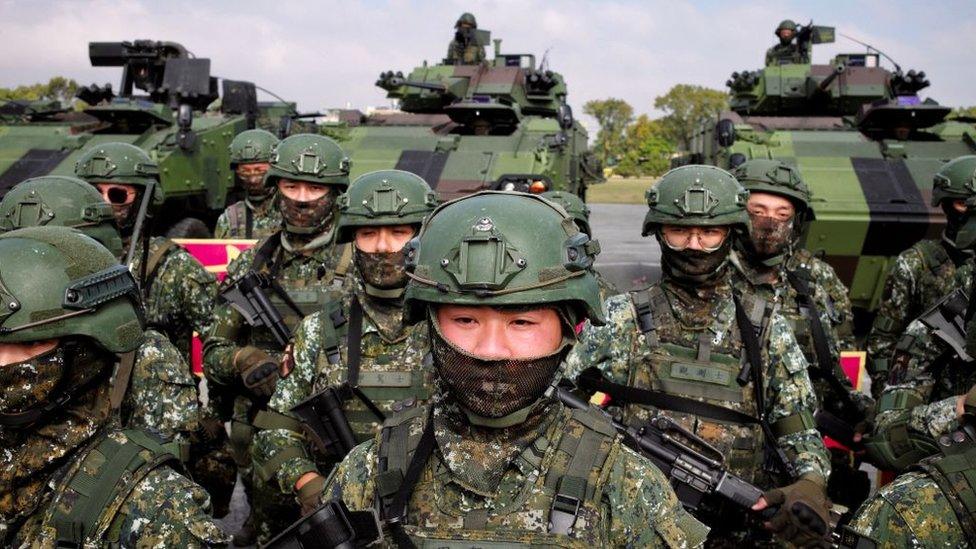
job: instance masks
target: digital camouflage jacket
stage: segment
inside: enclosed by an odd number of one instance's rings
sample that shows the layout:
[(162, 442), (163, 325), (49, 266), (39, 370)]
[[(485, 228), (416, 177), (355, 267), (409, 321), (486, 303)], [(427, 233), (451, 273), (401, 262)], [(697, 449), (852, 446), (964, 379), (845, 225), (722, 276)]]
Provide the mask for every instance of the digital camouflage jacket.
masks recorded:
[[(353, 511), (376, 507), (378, 489), (386, 484), (382, 463), (403, 463), (429, 421), (433, 421), (435, 448), (410, 496), (403, 522), (408, 535), (448, 545), (452, 542), (505, 545), (515, 543), (554, 547), (699, 547), (709, 530), (684, 510), (661, 472), (646, 459), (623, 446), (605, 417), (593, 411), (572, 411), (557, 403), (541, 402), (524, 423), (503, 429), (477, 429), (466, 423), (456, 405), (436, 403), (430, 419), (427, 406), (416, 408), (387, 420), (383, 434), (356, 447), (332, 473), (322, 499), (342, 498)], [(555, 520), (554, 496), (569, 484), (559, 482), (581, 462), (580, 504), (568, 534), (550, 533), (550, 522)], [(395, 450), (402, 441), (407, 443), (406, 454)]]
[[(399, 301), (384, 305), (366, 296), (358, 276), (349, 277), (342, 303), (329, 302), (323, 311), (315, 312), (304, 319), (295, 333), (293, 351), (293, 369), (288, 377), (279, 381), (268, 405), (271, 423), (278, 414), (292, 418), (291, 409), (310, 396), (326, 388), (349, 380), (349, 331), (353, 299), (360, 303), (362, 314), (361, 358), (357, 385), (386, 415), (405, 405), (410, 406), (425, 402), (429, 398), (432, 386), (432, 369), (423, 363), (430, 347), (425, 323), (404, 328)], [(275, 428), (265, 428), (257, 433), (252, 451), (256, 467), (270, 481), (274, 477), (284, 493), (293, 494), (295, 482), (305, 473), (316, 471), (326, 476), (334, 462), (321, 460), (325, 456), (318, 456), (304, 435), (287, 421)], [(382, 424), (359, 399), (353, 398), (346, 402), (345, 411), (358, 442), (373, 439)], [(341, 311), (340, 326), (336, 325), (334, 310)], [(331, 359), (329, 354), (338, 345), (339, 356)]]
[(879, 396), (887, 380), (890, 363), (896, 344), (911, 321), (951, 290), (957, 265), (961, 262), (960, 253), (943, 240), (921, 240), (900, 254), (890, 268), (876, 316), (867, 340), (867, 352), (870, 359), (868, 366), (872, 379), (872, 392)]
[[(273, 197), (269, 197), (261, 202), (255, 204), (245, 200), (238, 201), (228, 206), (218, 218), (214, 232), (214, 238), (221, 239), (263, 239), (270, 236), (282, 228), (282, 217)], [(248, 234), (247, 225), (249, 216), (251, 224), (251, 235)]]
[[(752, 382), (740, 387), (736, 381), (744, 358), (744, 349), (736, 319), (731, 286), (727, 281), (698, 295), (666, 280), (650, 288), (653, 330), (645, 335), (639, 326), (634, 293), (616, 296), (606, 301), (607, 324), (601, 328), (586, 324), (566, 362), (566, 375), (573, 378), (588, 367), (595, 366), (614, 382), (707, 402), (755, 417), (758, 411)], [(762, 372), (766, 418), (777, 438), (776, 445), (785, 452), (797, 475), (813, 474), (826, 480), (830, 470), (828, 455), (811, 418), (819, 403), (807, 372), (808, 364), (785, 318), (761, 300), (743, 297), (744, 308), (751, 311), (750, 322), (756, 323), (756, 311), (763, 326), (759, 338), (764, 368)], [(678, 423), (702, 437), (725, 455), (732, 470), (747, 480), (768, 485), (763, 472), (763, 433), (756, 425), (719, 422), (691, 415), (667, 412)], [(646, 420), (654, 415), (649, 408), (627, 404), (623, 418), (629, 422)]]

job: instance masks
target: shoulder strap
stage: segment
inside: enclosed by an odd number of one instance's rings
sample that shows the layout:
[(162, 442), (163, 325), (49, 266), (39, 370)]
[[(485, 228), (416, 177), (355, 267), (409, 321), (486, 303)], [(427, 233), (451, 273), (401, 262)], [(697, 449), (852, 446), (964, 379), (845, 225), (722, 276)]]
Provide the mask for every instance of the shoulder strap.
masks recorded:
[(362, 352), (363, 310), (358, 298), (354, 295), (351, 300), (349, 323), (347, 334), (347, 349), (348, 371), (347, 380), (352, 387), (358, 387)]
[(153, 470), (165, 464), (181, 469), (179, 459), (164, 444), (139, 430), (124, 430), (126, 442), (120, 443), (110, 436), (104, 436), (86, 456), (80, 467), (63, 481), (62, 496), (47, 519), (58, 535), (57, 547), (79, 547), (95, 541), (119, 541), (103, 539), (116, 513), (135, 487)]
[(231, 205), (226, 209), (228, 225), (233, 233), (233, 234), (237, 235), (238, 224), (239, 216), (237, 205), (239, 203), (235, 203)]
[[(416, 547), (403, 528), (403, 520), (414, 489), (427, 463), (432, 455), (436, 444), (432, 419), (426, 407), (416, 409), (425, 411), (423, 416), (416, 412), (410, 413), (389, 427), (385, 426), (381, 437), (380, 468), (376, 479), (377, 497), (381, 518), (386, 520), (392, 539), (398, 548), (409, 549)], [(412, 420), (426, 416), (425, 426), (419, 438), (408, 436)], [(407, 463), (406, 459), (412, 449), (412, 455)], [(388, 451), (383, 451), (384, 445)], [(394, 436), (387, 437), (388, 433)], [(390, 463), (392, 457), (394, 463)]]
[(923, 240), (919, 244), (919, 250), (927, 268), (931, 272), (935, 272), (940, 266), (952, 260), (941, 241)]
[[(571, 437), (565, 434), (561, 437), (558, 448), (571, 456), (564, 472), (557, 478), (548, 527), (549, 533), (565, 535), (571, 535), (583, 501), (594, 500), (596, 493), (596, 486), (591, 485), (588, 480), (594, 468), (603, 465), (609, 454), (609, 444), (616, 435), (616, 431), (606, 417), (593, 409), (572, 411), (573, 420), (583, 425), (584, 429), (580, 438)], [(547, 474), (546, 484), (554, 477)]]
[(158, 269), (162, 264), (164, 260), (170, 253), (180, 246), (172, 240), (167, 238), (164, 243), (151, 253), (146, 259), (145, 276), (145, 291), (147, 292), (151, 286), (157, 273)]
[(136, 351), (130, 351), (120, 355), (120, 360), (115, 379), (111, 389), (110, 400), (112, 410), (118, 414), (125, 396), (128, 391), (135, 360)]
[(244, 231), (245, 237), (249, 239), (253, 238), (253, 212), (251, 208), (247, 206), (246, 201), (244, 204), (245, 222)]
[(275, 252), (280, 247), (281, 235), (281, 231), (277, 231), (260, 244), (255, 253), (254, 260), (252, 264), (252, 268), (255, 272), (259, 271), (268, 263)]
[(353, 261), (353, 243), (346, 243), (341, 245), (341, 250), (339, 260), (333, 275), (332, 285), (336, 288), (341, 288), (349, 271)]
[(764, 445), (768, 453), (775, 456), (775, 464), (790, 480), (796, 477), (794, 468), (783, 450), (778, 446), (777, 439), (766, 416), (765, 401), (765, 392), (763, 380), (765, 373), (762, 368), (763, 364), (757, 330), (762, 329), (751, 322), (749, 315), (743, 307), (738, 296), (733, 294), (737, 324), (745, 347), (747, 360), (736, 380), (743, 386), (748, 382), (750, 376), (753, 384), (758, 419), (764, 435)]

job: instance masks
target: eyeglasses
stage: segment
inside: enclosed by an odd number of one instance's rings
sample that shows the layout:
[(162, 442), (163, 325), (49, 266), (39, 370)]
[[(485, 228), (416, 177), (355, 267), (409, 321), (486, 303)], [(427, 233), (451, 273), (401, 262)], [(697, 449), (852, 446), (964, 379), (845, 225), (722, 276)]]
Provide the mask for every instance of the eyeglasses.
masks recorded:
[(138, 191), (136, 187), (128, 185), (122, 185), (110, 183), (97, 183), (96, 186), (105, 201), (113, 205), (128, 205), (133, 203), (137, 199)]
[(696, 240), (702, 250), (711, 252), (720, 248), (729, 232), (729, 228), (725, 226), (704, 227), (700, 226), (687, 227), (683, 226), (666, 226), (661, 229), (661, 234), (665, 243), (672, 249), (678, 251), (684, 250), (691, 246), (692, 240)]

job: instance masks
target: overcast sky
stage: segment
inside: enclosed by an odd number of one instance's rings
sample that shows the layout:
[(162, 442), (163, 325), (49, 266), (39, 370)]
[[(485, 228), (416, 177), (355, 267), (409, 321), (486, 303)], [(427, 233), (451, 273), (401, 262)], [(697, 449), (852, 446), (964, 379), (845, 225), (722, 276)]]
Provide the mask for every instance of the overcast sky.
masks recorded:
[[(301, 110), (388, 104), (382, 91), (372, 85), (381, 71), (391, 69), (407, 71), (425, 59), (435, 63), (444, 56), (456, 17), (463, 11), (474, 11), (481, 28), (491, 30), (493, 38), (503, 38), (503, 52), (549, 53), (550, 66), (567, 77), (570, 102), (578, 113), (588, 99), (623, 97), (639, 112), (653, 113), (653, 99), (678, 82), (722, 88), (731, 71), (759, 68), (766, 48), (774, 42), (773, 29), (781, 18), (827, 25), (882, 49), (905, 68), (924, 69), (933, 85), (922, 93), (951, 106), (976, 105), (976, 0), (929, 2), (900, 0), (842, 1), (797, 1), (625, 0), (603, 1), (563, 0), (430, 1), (242, 0), (98, 0), (94, 1), (0, 0), (0, 87), (44, 81), (52, 75), (66, 75), (83, 84), (111, 82), (117, 90), (120, 70), (89, 67), (86, 42), (147, 39), (178, 41), (200, 57), (211, 57), (213, 74), (252, 81), (298, 103)], [(838, 51), (859, 52), (865, 48), (838, 36), (838, 43), (814, 48), (814, 62), (826, 62)]]

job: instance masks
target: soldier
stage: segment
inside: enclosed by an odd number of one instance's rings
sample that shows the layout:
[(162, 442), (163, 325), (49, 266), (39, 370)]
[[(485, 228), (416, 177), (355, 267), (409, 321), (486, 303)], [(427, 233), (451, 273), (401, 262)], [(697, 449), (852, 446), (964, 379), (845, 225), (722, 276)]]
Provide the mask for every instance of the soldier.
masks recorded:
[[(232, 462), (221, 447), (227, 441), (220, 422), (209, 419), (198, 402), (197, 384), (180, 352), (167, 337), (155, 329), (148, 328), (131, 370), (117, 376), (117, 382), (128, 388), (121, 406), (121, 419), (124, 427), (152, 430), (181, 444), (181, 455), (195, 479), (211, 493), (216, 517), (227, 514), (235, 475)], [(121, 236), (116, 226), (113, 208), (94, 187), (77, 178), (62, 176), (44, 176), (24, 181), (12, 188), (0, 202), (0, 232), (31, 226), (62, 226), (75, 228), (99, 242), (118, 258), (124, 254)]]
[[(643, 236), (654, 234), (662, 247), (662, 281), (646, 289), (613, 297), (605, 305), (609, 319), (604, 327), (584, 326), (579, 343), (567, 358), (567, 373), (581, 376), (580, 385), (607, 393), (623, 410), (625, 422), (646, 421), (660, 413), (666, 414), (727, 456), (729, 469), (747, 481), (767, 488), (782, 487), (766, 492), (766, 500), (775, 505), (787, 501), (770, 523), (781, 535), (797, 543), (820, 541), (827, 528), (826, 481), (829, 474), (829, 457), (812, 420), (818, 402), (807, 372), (807, 363), (786, 319), (758, 294), (733, 292), (729, 257), (734, 238), (747, 235), (750, 223), (746, 208), (748, 194), (727, 171), (707, 166), (686, 166), (669, 171), (646, 195), (650, 209), (643, 224)], [(712, 545), (734, 540), (740, 543), (763, 543), (768, 534), (739, 512), (708, 503), (697, 512), (713, 529)], [(807, 526), (788, 511), (798, 501), (818, 514)]]
[[(796, 169), (780, 161), (753, 158), (736, 167), (732, 173), (749, 193), (747, 205), (751, 226), (748, 237), (737, 241), (730, 260), (736, 269), (733, 284), (743, 292), (754, 292), (767, 301), (780, 303), (779, 311), (790, 324), (810, 367), (810, 375), (823, 408), (854, 427), (858, 434), (868, 431), (874, 403), (870, 397), (855, 390), (840, 366), (840, 350), (854, 348), (852, 323), (853, 316), (847, 290), (830, 265), (814, 256), (809, 250), (798, 246), (799, 239), (814, 216), (810, 203), (811, 194)], [(831, 476), (828, 482), (828, 492), (832, 501), (854, 510), (867, 498), (870, 482), (865, 472), (859, 471), (850, 452), (832, 448)]]
[[(590, 209), (578, 195), (563, 191), (549, 191), (541, 194), (541, 196), (563, 207), (574, 220), (579, 230), (586, 234), (590, 239), (595, 241), (589, 223)], [(604, 301), (611, 296), (619, 293), (616, 287), (601, 274), (598, 270), (594, 269), (593, 274), (597, 280), (600, 291), (601, 301)]]
[[(858, 510), (857, 514), (841, 537), (845, 547), (893, 549), (907, 547), (950, 547), (963, 549), (972, 547), (976, 538), (976, 463), (976, 385), (961, 402), (961, 426), (953, 426), (939, 436), (938, 453), (924, 460), (907, 473), (885, 486)], [(942, 422), (939, 417), (933, 423)]]
[[(300, 134), (283, 139), (275, 149), (270, 168), (265, 177), (265, 185), (277, 188), (276, 203), (284, 220), (282, 230), (266, 238), (231, 262), (222, 292), (226, 297), (248, 273), (257, 273), (265, 282), (264, 291), (290, 331), (296, 329), (303, 316), (321, 309), (332, 295), (338, 294), (342, 285), (341, 277), (336, 276), (336, 266), (340, 262), (335, 245), (335, 224), (337, 197), (348, 186), (349, 160), (335, 142), (324, 136)], [(233, 419), (231, 436), (241, 460), (249, 459), (254, 416), (274, 392), (284, 348), (268, 327), (251, 327), (229, 301), (215, 306), (213, 328), (204, 348), (204, 368), (209, 381), (256, 399), (255, 404)], [(277, 488), (258, 481), (253, 485), (252, 517), (235, 539), (235, 545), (249, 545), (256, 538), (263, 541), (292, 522), (299, 513), (293, 501), (283, 496)], [(241, 473), (247, 487), (253, 482), (253, 473), (245, 470)]]
[[(947, 432), (956, 418), (957, 406), (965, 392), (976, 383), (976, 371), (973, 367), (973, 357), (967, 349), (967, 334), (958, 328), (965, 326), (972, 294), (974, 263), (971, 258), (957, 270), (951, 286), (955, 288), (910, 324), (896, 346), (887, 383), (878, 403), (876, 429), (866, 445), (872, 461), (880, 468), (901, 471), (938, 450), (935, 442), (941, 434)], [(969, 246), (976, 243), (976, 219), (972, 218), (959, 229), (956, 242)]]
[[(419, 176), (399, 170), (382, 170), (358, 177), (339, 200), (338, 243), (354, 242), (355, 274), (347, 279), (345, 295), (304, 319), (296, 332), (292, 352), (293, 371), (278, 383), (267, 410), (259, 413), (255, 423), (265, 429), (257, 432), (253, 449), (255, 467), (264, 482), (275, 480), (285, 494), (296, 495), (305, 512), (315, 508), (324, 485), (322, 474), (327, 474), (338, 460), (317, 454), (303, 440), (302, 429), (289, 411), (314, 393), (344, 383), (362, 390), (363, 396), (385, 414), (426, 401), (430, 394), (430, 371), (422, 362), (429, 348), (426, 330), (403, 324), (402, 299), (407, 280), (403, 265), (403, 245), (417, 233), (424, 218), (438, 203), (437, 196)], [(378, 432), (381, 420), (357, 397), (346, 400), (345, 409), (358, 442), (369, 440)]]
[[(206, 334), (209, 330), (216, 290), (216, 278), (174, 241), (160, 237), (148, 238), (148, 250), (144, 243), (138, 243), (129, 267), (139, 279), (144, 292), (148, 323), (157, 327), (167, 335), (185, 356), (189, 356), (189, 349), (193, 333)], [(148, 198), (155, 204), (162, 204), (163, 193), (159, 183), (159, 168), (142, 149), (126, 143), (106, 143), (93, 146), (83, 153), (75, 165), (75, 176), (93, 185), (100, 191), (105, 201), (111, 204), (126, 248), (133, 233), (139, 205), (147, 186), (154, 185), (154, 196)]]
[(956, 235), (968, 214), (966, 199), (976, 195), (976, 156), (963, 156), (945, 164), (934, 177), (931, 204), (942, 208), (946, 216), (946, 227), (940, 239), (921, 240), (898, 256), (889, 270), (877, 315), (867, 339), (868, 366), (872, 381), (872, 391), (876, 397), (881, 394), (888, 377), (889, 364), (897, 342), (910, 322), (953, 288), (952, 283), (955, 271), (973, 252), (957, 244)]
[(206, 492), (172, 468), (180, 465), (169, 447), (153, 436), (138, 430), (117, 430), (116, 414), (121, 401), (120, 391), (109, 385), (114, 365), (126, 361), (144, 340), (139, 289), (130, 272), (97, 242), (71, 229), (60, 227), (32, 227), (0, 234), (0, 292), (4, 306), (0, 315), (0, 440), (0, 543), (5, 547), (199, 547), (222, 546), (228, 541), (209, 515), (209, 500)]
[(274, 205), (275, 188), (264, 185), (263, 179), (270, 166), (272, 152), (279, 140), (269, 132), (258, 128), (239, 133), (230, 144), (231, 166), (237, 180), (245, 193), (245, 198), (227, 207), (217, 220), (214, 237), (219, 239), (230, 238), (260, 239), (269, 236), (281, 228), (281, 213)]
[[(185, 361), (190, 355), (191, 338), (194, 332), (203, 335), (208, 333), (216, 291), (216, 278), (186, 251), (172, 240), (143, 233), (145, 238), (137, 243), (129, 268), (140, 281), (146, 309), (147, 324), (170, 339)], [(139, 204), (150, 185), (154, 188), (153, 196), (147, 198), (157, 204), (161, 203), (163, 196), (159, 181), (158, 167), (142, 149), (126, 143), (106, 143), (96, 145), (84, 152), (75, 165), (75, 175), (97, 188), (104, 200), (111, 205), (125, 249), (129, 249), (135, 227)], [(210, 399), (206, 406), (200, 405), (200, 422), (192, 444), (190, 465), (194, 478), (206, 487), (213, 497), (215, 512), (219, 517), (227, 513), (238, 470), (229, 452), (228, 441), (220, 415)], [(148, 386), (143, 394), (151, 395), (153, 386)], [(173, 377), (185, 383), (185, 376)], [(196, 390), (196, 380), (191, 383)]]
[(798, 25), (793, 21), (788, 19), (780, 22), (774, 32), (779, 39), (779, 43), (769, 48), (766, 53), (766, 60), (765, 62), (766, 66), (790, 63), (810, 63), (810, 55), (809, 46), (805, 46), (798, 40), (794, 43), (794, 39), (798, 38)]
[(322, 498), (342, 498), (350, 509), (377, 509), (390, 526), (395, 546), (471, 544), (498, 546), (523, 545), (568, 546), (697, 547), (708, 531), (682, 508), (659, 469), (623, 445), (605, 415), (594, 409), (571, 411), (546, 391), (557, 375), (563, 358), (575, 340), (574, 326), (585, 317), (602, 324), (599, 294), (590, 269), (597, 250), (560, 208), (532, 194), (483, 192), (450, 202), (434, 212), (406, 251), (410, 279), (405, 296), (405, 314), (429, 330), (437, 383), (431, 404), (409, 409), (388, 419), (377, 437), (356, 447), (333, 472)]
[(477, 28), (477, 23), (474, 15), (466, 12), (461, 15), (455, 25), (455, 36), (449, 44), (447, 56), (445, 60), (446, 64), (477, 65), (485, 59), (484, 45), (478, 43), (474, 32)]

